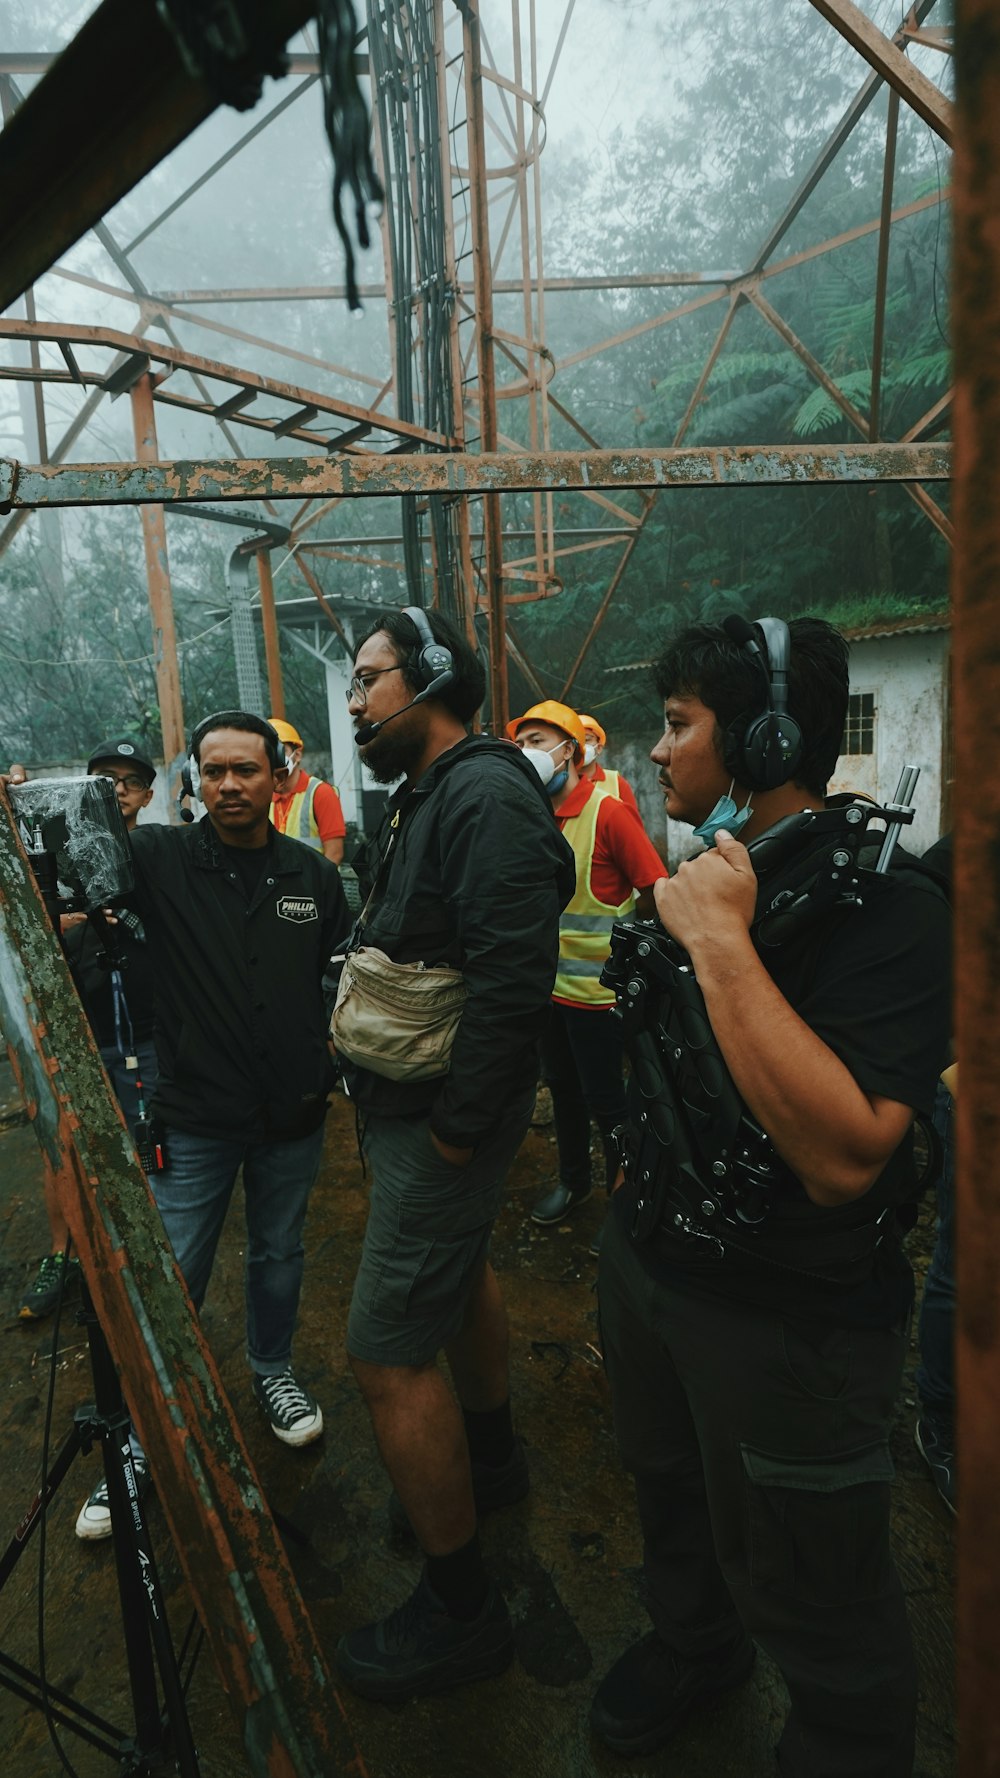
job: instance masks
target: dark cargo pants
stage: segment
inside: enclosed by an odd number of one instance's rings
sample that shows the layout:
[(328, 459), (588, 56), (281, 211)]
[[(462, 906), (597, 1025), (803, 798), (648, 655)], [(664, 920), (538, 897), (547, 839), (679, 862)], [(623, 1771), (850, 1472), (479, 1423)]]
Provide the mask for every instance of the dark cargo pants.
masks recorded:
[(618, 1441), (624, 1465), (635, 1477), (651, 1618), (664, 1640), (681, 1655), (705, 1655), (744, 1628), (778, 1664), (792, 1703), (778, 1753), (782, 1778), (908, 1778), (912, 1770), (916, 1677), (905, 1602), (889, 1550), (889, 1483), (893, 1473), (886, 1435), (905, 1356), (905, 1331), (835, 1329), (717, 1299), (674, 1291), (647, 1274), (615, 1215), (604, 1233), (599, 1275), (600, 1318)]

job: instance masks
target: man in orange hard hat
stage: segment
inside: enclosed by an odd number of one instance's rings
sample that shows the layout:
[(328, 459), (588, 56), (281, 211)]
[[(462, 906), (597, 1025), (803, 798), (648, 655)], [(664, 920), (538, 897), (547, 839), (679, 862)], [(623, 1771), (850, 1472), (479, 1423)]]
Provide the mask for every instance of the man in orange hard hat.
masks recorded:
[(542, 1043), (542, 1076), (551, 1091), (559, 1158), (559, 1178), (532, 1209), (532, 1220), (543, 1225), (558, 1224), (591, 1193), (590, 1122), (596, 1120), (604, 1147), (608, 1189), (617, 1170), (611, 1131), (626, 1119), (620, 1022), (611, 1016), (615, 995), (600, 984), (600, 973), (609, 951), (612, 922), (630, 913), (637, 900), (640, 913), (652, 913), (652, 886), (666, 871), (634, 811), (580, 774), (587, 742), (579, 714), (557, 701), (546, 699), (507, 724), (506, 732), (536, 769), (549, 794), (559, 825), (574, 851), (577, 869), (576, 892), (560, 917), (560, 949), (548, 1029)]
[(339, 865), (342, 861), (346, 828), (339, 796), (333, 786), (307, 773), (303, 767), (303, 740), (293, 724), (272, 716), (269, 720), (284, 746), (287, 777), (276, 791), (271, 806), (271, 821), (277, 830), (323, 853), (333, 863)]
[(639, 814), (638, 806), (634, 792), (629, 782), (621, 772), (604, 767), (601, 757), (608, 741), (605, 730), (595, 717), (580, 713), (580, 720), (584, 730), (585, 738), (584, 764), (580, 776), (602, 785), (607, 793), (625, 803)]

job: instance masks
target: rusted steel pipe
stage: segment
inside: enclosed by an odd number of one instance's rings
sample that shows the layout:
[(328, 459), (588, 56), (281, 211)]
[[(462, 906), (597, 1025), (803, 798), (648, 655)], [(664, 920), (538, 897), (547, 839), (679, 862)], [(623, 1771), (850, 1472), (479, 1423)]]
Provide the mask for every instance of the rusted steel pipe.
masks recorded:
[(526, 453), (360, 456), (338, 462), (316, 457), (31, 466), (0, 458), (0, 512), (15, 508), (161, 502), (165, 504), (260, 499), (499, 494), (537, 489), (588, 492), (597, 489), (705, 487), (854, 482), (941, 482), (950, 479), (950, 445), (937, 442), (782, 446), (778, 445)]
[[(152, 629), (155, 673), (165, 759), (170, 770), (171, 764), (184, 752), (185, 738), (179, 667), (163, 504), (147, 504), (140, 508)], [(157, 443), (151, 377), (147, 371), (130, 389), (135, 447), (140, 463), (156, 462)]]
[(962, 1778), (996, 1778), (1000, 1771), (1000, 1713), (997, 1709), (996, 1652), (1000, 1602), (1000, 1521), (996, 1507), (1000, 1474), (1000, 1265), (1000, 1201), (997, 1194), (1000, 1116), (996, 1069), (1000, 1046), (1000, 786), (993, 764), (1000, 746), (1000, 233), (1000, 20), (994, 0), (958, 0), (956, 51), (958, 118), (955, 161), (954, 321), (956, 369), (954, 416), (956, 480), (953, 590), (956, 849), (956, 1013), (959, 1074), (957, 1109), (958, 1275), (956, 1337), (960, 1514), (958, 1527), (959, 1759)]
[(149, 1462), (175, 1548), (241, 1733), (247, 1772), (254, 1778), (329, 1778), (365, 1770), (347, 1732), (336, 1693), (212, 1357), (163, 1233), (163, 1229), (5, 801), (0, 798), (0, 1026), (46, 1163), (58, 1179), (59, 1200)]

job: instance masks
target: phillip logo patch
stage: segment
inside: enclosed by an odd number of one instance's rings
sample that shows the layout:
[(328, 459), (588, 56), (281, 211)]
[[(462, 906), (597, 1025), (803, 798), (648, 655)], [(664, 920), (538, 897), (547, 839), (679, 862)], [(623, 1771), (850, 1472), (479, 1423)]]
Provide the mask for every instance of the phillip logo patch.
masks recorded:
[(279, 917), (297, 923), (303, 923), (318, 920), (318, 909), (314, 898), (305, 896), (301, 897), (284, 896), (279, 898), (276, 904), (276, 910)]

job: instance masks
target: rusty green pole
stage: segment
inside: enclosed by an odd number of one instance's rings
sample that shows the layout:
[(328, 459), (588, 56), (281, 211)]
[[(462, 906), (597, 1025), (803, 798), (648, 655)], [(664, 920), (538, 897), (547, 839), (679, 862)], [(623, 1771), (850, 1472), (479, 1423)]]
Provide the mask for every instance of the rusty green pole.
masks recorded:
[(58, 1180), (60, 1203), (150, 1465), (176, 1550), (242, 1736), (247, 1772), (253, 1778), (328, 1778), (365, 1769), (348, 1737), (336, 1693), (236, 1422), (171, 1251), (5, 801), (0, 796), (0, 1026), (44, 1157)]
[(1000, 1035), (1000, 781), (995, 767), (1000, 751), (1000, 165), (1000, 9), (995, 0), (958, 0), (956, 51), (958, 106), (954, 190), (955, 240), (954, 317), (956, 364), (955, 426), (954, 699), (956, 777), (956, 1011), (959, 1066), (957, 1146), (958, 1306), (957, 1310), (958, 1466), (960, 1493), (957, 1626), (959, 1643), (959, 1753), (962, 1778), (996, 1778), (1000, 1771), (1000, 1713), (997, 1709), (997, 1636), (1000, 1619), (1000, 1418), (996, 1407), (1000, 1398), (1000, 1093), (997, 1082)]

